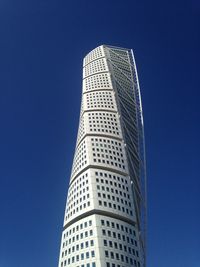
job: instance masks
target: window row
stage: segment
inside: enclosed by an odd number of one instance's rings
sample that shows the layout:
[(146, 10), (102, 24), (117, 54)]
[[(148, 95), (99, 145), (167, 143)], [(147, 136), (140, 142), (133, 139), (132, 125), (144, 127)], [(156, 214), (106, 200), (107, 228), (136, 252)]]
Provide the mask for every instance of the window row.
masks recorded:
[(98, 59), (94, 61), (93, 61), (87, 65), (83, 68), (84, 77), (86, 77), (95, 73), (101, 72), (103, 71), (107, 71), (107, 66), (106, 62), (104, 58), (100, 58), (102, 59)]
[[(65, 254), (65, 256), (78, 251), (82, 249), (88, 248), (89, 246), (93, 247), (94, 245), (94, 240), (90, 240), (90, 241), (83, 242), (75, 245), (65, 250), (65, 252), (63, 252), (63, 257)], [(71, 245), (69, 244), (73, 243), (73, 238), (68, 240), (71, 242), (69, 242), (67, 241), (63, 243), (63, 249), (66, 246)], [(81, 234), (80, 237), (81, 239), (89, 237), (88, 236), (88, 234), (86, 235)], [(78, 235), (78, 239), (76, 235), (75, 241), (74, 239), (74, 242), (79, 240), (79, 236)], [(91, 237), (93, 234), (93, 232), (90, 232)]]
[(85, 187), (87, 188), (79, 191), (77, 191), (76, 195), (74, 192), (74, 195), (70, 198), (68, 200), (67, 204), (68, 206), (74, 202), (74, 200), (76, 200), (76, 204), (80, 203), (85, 200), (90, 198), (90, 197), (89, 193), (88, 193), (84, 195), (81, 194), (84, 193), (89, 190), (89, 187)]
[(86, 149), (85, 141), (84, 141), (76, 148), (76, 152), (75, 154), (73, 163), (72, 172), (73, 173), (77, 172), (78, 170), (86, 164), (87, 164), (87, 160)]
[(81, 223), (77, 225), (71, 229), (65, 232), (63, 236), (64, 238), (64, 239), (71, 235), (72, 234), (76, 233), (77, 231), (82, 230), (88, 227), (92, 226), (92, 220), (88, 220), (90, 221), (86, 221), (83, 223)]
[(119, 135), (119, 121), (115, 113), (108, 112), (104, 113), (98, 112), (94, 112), (96, 113), (88, 113), (86, 119), (88, 120), (89, 124), (89, 129), (90, 131), (101, 132), (106, 132)]
[(71, 209), (70, 209), (67, 211), (68, 213), (66, 217), (66, 219), (69, 219), (71, 216), (80, 211), (82, 211), (82, 210), (87, 208), (90, 207), (90, 201), (87, 201), (89, 202), (82, 204), (84, 205), (80, 205), (80, 206), (75, 208), (70, 212)]
[[(97, 163), (106, 164), (125, 170), (125, 165), (124, 154), (122, 154), (121, 142), (119, 142), (111, 140), (104, 138), (95, 138), (95, 140), (94, 142), (92, 137), (91, 141), (92, 141), (93, 161)], [(96, 152), (102, 152), (100, 153), (94, 153)]]
[[(92, 251), (84, 253), (79, 254), (81, 255), (77, 254), (76, 256), (72, 256), (72, 257), (66, 259), (65, 261), (61, 262), (61, 266), (65, 266), (72, 264), (76, 262), (81, 261), (87, 259), (94, 258), (95, 256), (95, 252), (93, 249)], [(62, 264), (63, 262), (63, 265)]]
[[(96, 182), (99, 183), (108, 185), (113, 186), (116, 188), (119, 187), (117, 188), (123, 189), (123, 190), (128, 192), (129, 190), (128, 186), (125, 185), (121, 183), (121, 181), (125, 181), (124, 180), (122, 177), (120, 181), (119, 179), (120, 182), (116, 182), (112, 180), (108, 180), (104, 178), (105, 179), (101, 178), (96, 178)], [(125, 179), (126, 185), (127, 183), (127, 182)]]
[(111, 100), (112, 96), (112, 93), (109, 91), (99, 91), (95, 92), (91, 92), (86, 94), (86, 98), (88, 102), (89, 99), (98, 99), (98, 98), (103, 100), (104, 99), (108, 99), (110, 98)]
[(82, 186), (86, 185), (84, 184), (87, 183), (88, 179), (87, 181), (88, 173), (86, 173), (76, 178), (76, 180), (72, 183), (70, 187), (70, 190), (73, 194), (73, 189), (77, 187), (77, 186), (82, 184)]
[(103, 241), (104, 247), (109, 247), (111, 249), (115, 249), (120, 250), (125, 252), (123, 253), (128, 253), (133, 255), (139, 257), (139, 255), (138, 251), (133, 248), (130, 247), (126, 245), (122, 245), (121, 243), (113, 242), (114, 241), (104, 239)]
[(124, 263), (133, 265), (135, 262), (135, 266), (137, 266), (136, 263), (137, 265), (137, 261), (134, 259), (130, 257), (123, 255), (124, 254), (115, 253), (111, 251), (110, 252), (106, 250), (105, 251), (105, 257), (108, 258), (109, 258), (121, 261), (122, 262), (126, 262)]
[(105, 230), (107, 229), (102, 229), (102, 235), (104, 236), (111, 237), (118, 240), (118, 241), (121, 240), (125, 242), (127, 242), (127, 244), (130, 244), (134, 246), (137, 246), (137, 241), (133, 239), (133, 238), (120, 233), (118, 232), (117, 234), (115, 231)]
[[(83, 81), (83, 85), (85, 88), (85, 90), (86, 92), (91, 90), (103, 88), (101, 89), (112, 89), (112, 86), (110, 77), (108, 73), (99, 73), (94, 75), (93, 75), (84, 79)], [(91, 68), (90, 71), (91, 74), (97, 71), (97, 69), (102, 70), (103, 70), (105, 66), (102, 66), (102, 68), (97, 68), (92, 70)], [(88, 68), (86, 70), (84, 67), (85, 73), (85, 74), (87, 73), (88, 74), (89, 73)], [(90, 63), (89, 65), (91, 65)]]
[(81, 194), (87, 192), (85, 191), (89, 191), (88, 181), (87, 179), (86, 185), (81, 186), (83, 185), (81, 185), (76, 187), (72, 190), (70, 192), (69, 197), (73, 196), (72, 195), (76, 194), (77, 191), (78, 195), (76, 196), (80, 195), (81, 197)]
[[(102, 178), (108, 178), (113, 180), (116, 181), (120, 182), (120, 184), (123, 183), (128, 184), (127, 179), (115, 174), (112, 174), (107, 172), (95, 171), (95, 174), (98, 178), (98, 176)], [(108, 182), (109, 181), (105, 180), (105, 183), (108, 184)], [(102, 180), (101, 181), (103, 184)]]
[(88, 116), (89, 122), (102, 123), (108, 123), (108, 121), (116, 123), (117, 121), (116, 114), (110, 113), (106, 112), (108, 113), (99, 113), (95, 112), (97, 113), (88, 113)]
[(87, 92), (86, 99), (87, 108), (114, 108), (115, 99), (114, 98), (113, 92), (107, 91), (97, 91), (88, 93)]
[(102, 206), (106, 208), (108, 207), (109, 208), (117, 210), (127, 214), (128, 215), (133, 216), (133, 214), (132, 210), (128, 210), (130, 209), (124, 207), (120, 205), (117, 205), (114, 203), (100, 200), (98, 202), (99, 206)]
[(91, 125), (89, 125), (90, 129), (89, 128), (90, 132), (97, 132), (108, 133), (116, 135), (119, 135), (119, 128), (115, 126), (109, 126), (105, 125), (103, 128), (102, 125), (89, 124)]
[(95, 59), (103, 56), (103, 51), (102, 47), (98, 47), (96, 48), (89, 53), (84, 59), (84, 63), (86, 64)]
[(85, 133), (85, 128), (84, 119), (85, 118), (81, 117), (79, 125), (78, 136), (78, 140), (80, 140), (83, 136)]
[[(124, 266), (117, 264), (109, 262), (106, 262), (106, 266), (104, 267), (124, 267)], [(131, 261), (131, 266), (138, 267), (140, 267), (141, 266), (139, 260), (138, 262), (135, 260), (131, 260), (130, 263)], [(127, 267), (127, 265), (125, 266)]]
[(136, 234), (135, 230), (133, 230), (129, 227), (122, 225), (124, 224), (115, 223), (115, 222), (102, 219), (101, 220), (101, 225), (104, 226), (108, 227), (115, 228), (118, 230), (125, 232), (128, 234), (136, 236)]
[(115, 189), (111, 187), (105, 186), (107, 187), (103, 186), (97, 185), (97, 190), (100, 190), (101, 192), (104, 191), (110, 192), (114, 194), (122, 196), (126, 198), (130, 199), (130, 195), (121, 191), (122, 190)]

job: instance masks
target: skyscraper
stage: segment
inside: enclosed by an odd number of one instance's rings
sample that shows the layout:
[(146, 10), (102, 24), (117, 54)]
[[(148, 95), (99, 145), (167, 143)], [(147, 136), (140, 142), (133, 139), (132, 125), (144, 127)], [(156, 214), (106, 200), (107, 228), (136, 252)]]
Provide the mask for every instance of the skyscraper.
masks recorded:
[(79, 127), (67, 199), (62, 236), (59, 261), (59, 267), (127, 267), (131, 266), (144, 267), (146, 255), (145, 238), (145, 219), (146, 201), (144, 136), (142, 110), (140, 91), (134, 56), (132, 50), (112, 46), (102, 45), (93, 50), (83, 59), (83, 74), (82, 101), (81, 105)]

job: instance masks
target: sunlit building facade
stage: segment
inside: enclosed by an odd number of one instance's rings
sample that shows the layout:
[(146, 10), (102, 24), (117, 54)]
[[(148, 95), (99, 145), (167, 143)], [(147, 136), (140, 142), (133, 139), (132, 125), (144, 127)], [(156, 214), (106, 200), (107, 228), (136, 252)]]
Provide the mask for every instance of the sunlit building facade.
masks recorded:
[(146, 194), (144, 136), (142, 110), (140, 91), (134, 56), (132, 50), (112, 46), (102, 45), (93, 50), (84, 58), (83, 67), (82, 100), (81, 105), (79, 126), (75, 151), (68, 192), (61, 243), (58, 267), (127, 267), (131, 266), (142, 267), (146, 266), (145, 226)]

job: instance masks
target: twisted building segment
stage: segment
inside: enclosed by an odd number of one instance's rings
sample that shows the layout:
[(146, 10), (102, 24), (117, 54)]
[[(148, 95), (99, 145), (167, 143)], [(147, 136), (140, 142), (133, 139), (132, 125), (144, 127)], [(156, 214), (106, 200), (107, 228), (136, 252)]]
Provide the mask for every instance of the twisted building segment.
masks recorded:
[(144, 135), (140, 92), (135, 62), (132, 50), (102, 45), (93, 50), (84, 58), (83, 67), (83, 87), (78, 136), (76, 146), (69, 187), (64, 221), (59, 262), (59, 267), (69, 266), (78, 267), (126, 267), (130, 266), (145, 267), (145, 217), (146, 201)]

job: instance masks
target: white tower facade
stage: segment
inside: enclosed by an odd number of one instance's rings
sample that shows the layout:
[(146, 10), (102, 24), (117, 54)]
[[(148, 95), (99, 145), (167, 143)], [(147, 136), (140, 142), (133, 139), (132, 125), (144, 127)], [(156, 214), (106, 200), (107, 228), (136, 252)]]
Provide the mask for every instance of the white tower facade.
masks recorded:
[(82, 99), (78, 134), (67, 198), (58, 267), (127, 267), (132, 266), (145, 267), (145, 222), (146, 194), (144, 136), (142, 110), (139, 85), (134, 57), (132, 50), (112, 46), (102, 45), (93, 50), (83, 59), (83, 76)]

